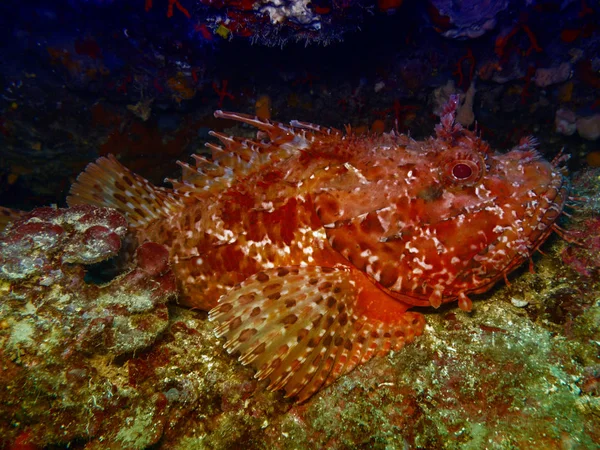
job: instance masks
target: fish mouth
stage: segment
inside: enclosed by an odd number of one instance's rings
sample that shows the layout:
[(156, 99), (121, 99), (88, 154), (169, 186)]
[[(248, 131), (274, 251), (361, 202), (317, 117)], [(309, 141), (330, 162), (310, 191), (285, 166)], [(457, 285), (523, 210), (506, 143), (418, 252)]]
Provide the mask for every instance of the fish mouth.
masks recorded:
[[(564, 205), (569, 195), (570, 185), (565, 177), (561, 176), (555, 178), (543, 195), (532, 201), (527, 205), (521, 218), (516, 220), (514, 224), (507, 228), (489, 245), (473, 258), (473, 265), (464, 269), (458, 274), (457, 278), (469, 279), (469, 272), (474, 273), (470, 281), (472, 287), (460, 292), (466, 294), (479, 294), (487, 291), (501, 278), (506, 279), (507, 275), (520, 266), (531, 257), (557, 228), (556, 222), (563, 212)], [(534, 270), (532, 265), (529, 270)], [(492, 258), (497, 255), (497, 259)]]

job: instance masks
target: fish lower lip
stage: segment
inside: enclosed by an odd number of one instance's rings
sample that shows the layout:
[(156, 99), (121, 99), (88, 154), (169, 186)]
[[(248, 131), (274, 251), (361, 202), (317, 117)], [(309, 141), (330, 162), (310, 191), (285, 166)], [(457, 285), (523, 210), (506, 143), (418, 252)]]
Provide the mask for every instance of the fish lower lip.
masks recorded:
[[(563, 183), (557, 190), (557, 194), (552, 200), (552, 205), (556, 205), (558, 208), (547, 207), (542, 215), (538, 211), (525, 223), (520, 223), (520, 228), (530, 231), (526, 236), (520, 237), (518, 245), (513, 245), (516, 241), (513, 239), (510, 246), (508, 245), (509, 241), (502, 242), (502, 239), (510, 230), (519, 236), (519, 231), (514, 227), (508, 228), (483, 250), (473, 258), (474, 260), (481, 259), (490, 252), (491, 248), (495, 253), (508, 247), (511, 251), (506, 253), (505, 264), (503, 267), (495, 268), (495, 273), (486, 278), (482, 279), (480, 284), (471, 292), (476, 293), (487, 291), (490, 285), (495, 283), (500, 277), (505, 276), (521, 265), (524, 262), (542, 245), (554, 230), (553, 226), (562, 212), (563, 206), (568, 195), (568, 187)], [(552, 216), (548, 215), (552, 212)]]

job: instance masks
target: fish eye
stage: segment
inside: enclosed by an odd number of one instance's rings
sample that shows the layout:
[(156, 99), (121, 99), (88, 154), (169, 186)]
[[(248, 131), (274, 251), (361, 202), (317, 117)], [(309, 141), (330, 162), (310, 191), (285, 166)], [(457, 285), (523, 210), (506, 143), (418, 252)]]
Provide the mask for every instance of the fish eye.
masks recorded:
[(460, 148), (448, 150), (443, 155), (440, 167), (442, 178), (450, 186), (462, 187), (467, 186), (471, 186), (477, 183), (484, 175), (486, 171), (486, 167), (484, 157), (478, 153)]
[(458, 179), (465, 179), (470, 177), (473, 172), (471, 168), (466, 164), (461, 162), (455, 165), (452, 170), (452, 174)]

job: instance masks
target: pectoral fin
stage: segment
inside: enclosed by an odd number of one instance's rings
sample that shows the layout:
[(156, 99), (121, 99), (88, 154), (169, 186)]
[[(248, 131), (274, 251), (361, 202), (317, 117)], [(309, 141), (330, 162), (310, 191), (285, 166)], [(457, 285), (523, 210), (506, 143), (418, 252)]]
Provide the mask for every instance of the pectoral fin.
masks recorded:
[(355, 279), (355, 270), (347, 267), (307, 267), (292, 266), (276, 268), (257, 273), (222, 297), (216, 307), (209, 312), (209, 320), (219, 322), (216, 332), (217, 336), (228, 338), (225, 347), (229, 353), (238, 352), (241, 364), (250, 364), (258, 370), (256, 377), (260, 380), (270, 378), (269, 390), (285, 389), (287, 398), (295, 396), (301, 402), (373, 356), (386, 354), (391, 350), (397, 350), (422, 332), (424, 320), (420, 314), (402, 311), (397, 317), (389, 317), (384, 320), (372, 318), (359, 304), (363, 288)]

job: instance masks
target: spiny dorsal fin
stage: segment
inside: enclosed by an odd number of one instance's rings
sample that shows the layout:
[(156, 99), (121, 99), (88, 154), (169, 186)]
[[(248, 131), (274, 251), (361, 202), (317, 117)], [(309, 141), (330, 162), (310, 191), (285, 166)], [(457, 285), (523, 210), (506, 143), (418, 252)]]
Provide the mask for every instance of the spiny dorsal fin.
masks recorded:
[(156, 219), (170, 215), (181, 208), (182, 204), (173, 194), (170, 190), (154, 186), (144, 178), (135, 174), (121, 164), (112, 154), (107, 157), (101, 157), (95, 163), (90, 163), (78, 177), (76, 183), (72, 186), (67, 201), (70, 207), (77, 204), (90, 204), (103, 207), (112, 207), (125, 214), (131, 226), (136, 227), (144, 227)]
[(213, 149), (213, 161), (196, 156), (196, 165), (192, 166), (186, 163), (177, 162), (183, 169), (181, 180), (168, 179), (164, 180), (171, 183), (175, 192), (187, 197), (203, 198), (224, 191), (237, 182), (285, 157), (289, 157), (292, 152), (288, 152), (284, 155), (252, 153), (246, 160), (234, 151), (228, 151), (214, 144), (206, 144), (209, 148)]
[(402, 348), (405, 342), (412, 340), (422, 327), (421, 316), (408, 312), (391, 322), (384, 322), (360, 315), (356, 308), (359, 292), (348, 268), (307, 267), (291, 266), (272, 269), (257, 273), (222, 297), (218, 305), (209, 312), (209, 319), (218, 321), (217, 336), (228, 338), (225, 347), (229, 353), (239, 352), (241, 364), (252, 364), (258, 371), (255, 377), (261, 380), (270, 378), (269, 390), (286, 389), (286, 397), (296, 397), (301, 402), (373, 356)]
[(193, 156), (196, 162), (195, 167), (185, 163), (177, 162), (184, 169), (181, 180), (166, 179), (177, 193), (198, 198), (203, 198), (230, 188), (235, 183), (295, 154), (298, 150), (306, 148), (315, 140), (314, 132), (326, 133), (317, 126), (298, 122), (296, 125), (289, 126), (264, 120), (246, 114), (215, 111), (215, 117), (235, 120), (252, 125), (268, 135), (269, 139), (265, 141), (261, 141), (238, 137), (233, 137), (222, 133), (211, 131), (210, 134), (220, 140), (221, 145), (207, 142), (206, 146), (212, 151), (212, 160), (207, 159), (198, 155)]

